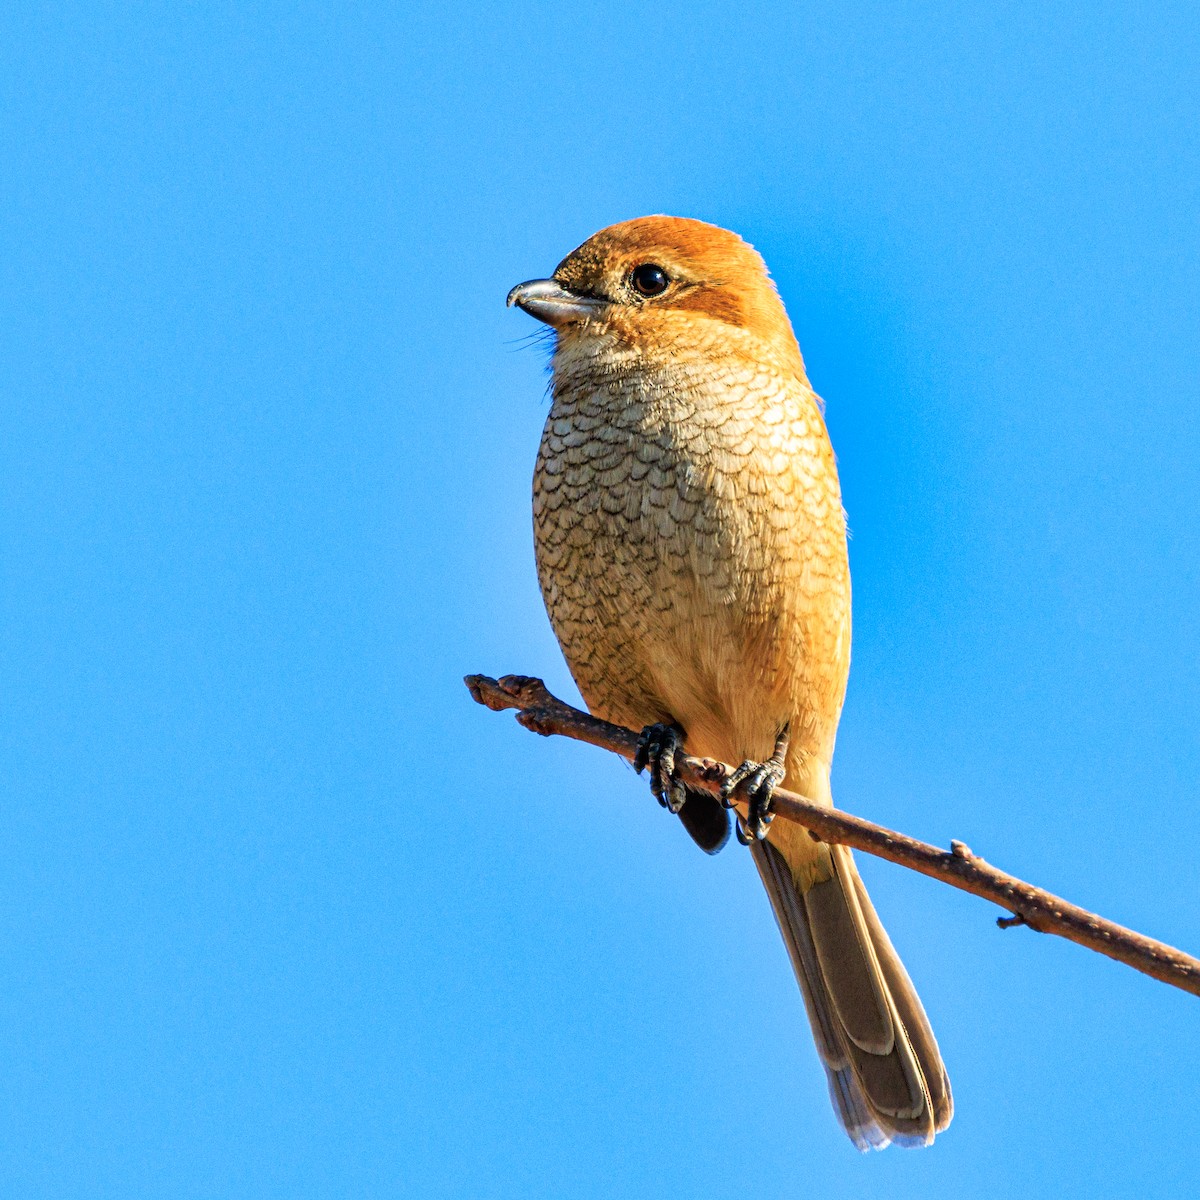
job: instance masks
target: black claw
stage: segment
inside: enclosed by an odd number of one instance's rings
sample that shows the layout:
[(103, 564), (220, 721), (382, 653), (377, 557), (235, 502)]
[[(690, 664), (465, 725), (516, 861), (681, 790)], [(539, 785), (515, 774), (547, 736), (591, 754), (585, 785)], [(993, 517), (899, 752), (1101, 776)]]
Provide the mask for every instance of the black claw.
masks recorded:
[(650, 767), (650, 789), (658, 803), (676, 815), (681, 810), (686, 799), (686, 790), (675, 774), (675, 756), (682, 746), (684, 734), (677, 726), (661, 723), (645, 727), (641, 733), (633, 764), (639, 775), (645, 767)]
[(682, 810), (687, 799), (687, 791), (684, 785), (677, 780), (672, 780), (667, 799), (667, 807), (671, 813), (678, 815)]
[(649, 736), (655, 727), (651, 726), (645, 728), (640, 736), (636, 752), (632, 764), (636, 773), (640, 775), (649, 763), (650, 753), (650, 743)]
[(736, 831), (739, 842), (745, 845), (765, 839), (770, 825), (775, 818), (771, 810), (773, 793), (785, 777), (785, 761), (788, 742), (788, 731), (786, 726), (777, 738), (774, 752), (771, 757), (761, 763), (746, 760), (723, 783), (721, 789), (721, 801), (727, 808), (736, 805), (736, 794), (739, 788), (743, 789), (748, 805), (748, 814), (745, 820), (738, 816)]
[(663, 738), (661, 747), (656, 759), (652, 775), (652, 786), (656, 797), (664, 807), (670, 807), (670, 797), (674, 782), (675, 764), (675, 749), (676, 741), (674, 735)]
[(740, 786), (752, 773), (759, 764), (747, 760), (734, 770), (732, 774), (726, 777), (720, 788), (720, 801), (729, 810), (736, 805), (735, 793)]
[(756, 788), (750, 795), (748, 830), (759, 840), (765, 839), (770, 825), (774, 820), (774, 814), (771, 809), (772, 801), (772, 794), (782, 779), (782, 770), (777, 777), (773, 777)]

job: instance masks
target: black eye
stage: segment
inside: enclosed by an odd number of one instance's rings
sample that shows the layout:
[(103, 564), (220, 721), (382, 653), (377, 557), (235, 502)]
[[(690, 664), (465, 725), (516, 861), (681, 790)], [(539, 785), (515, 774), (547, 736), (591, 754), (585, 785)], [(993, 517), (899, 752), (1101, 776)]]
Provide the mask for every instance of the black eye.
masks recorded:
[(641, 295), (649, 297), (659, 295), (666, 290), (670, 282), (664, 270), (656, 264), (650, 263), (645, 263), (636, 267), (631, 274), (631, 282), (633, 286)]

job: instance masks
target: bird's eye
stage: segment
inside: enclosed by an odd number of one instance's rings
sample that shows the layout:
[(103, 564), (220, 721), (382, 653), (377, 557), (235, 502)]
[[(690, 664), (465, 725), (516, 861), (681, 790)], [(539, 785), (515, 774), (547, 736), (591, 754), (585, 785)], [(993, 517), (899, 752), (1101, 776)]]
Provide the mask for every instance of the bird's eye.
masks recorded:
[(670, 282), (664, 270), (656, 264), (650, 263), (643, 263), (635, 268), (630, 277), (633, 288), (642, 295), (648, 297), (659, 295), (666, 290)]

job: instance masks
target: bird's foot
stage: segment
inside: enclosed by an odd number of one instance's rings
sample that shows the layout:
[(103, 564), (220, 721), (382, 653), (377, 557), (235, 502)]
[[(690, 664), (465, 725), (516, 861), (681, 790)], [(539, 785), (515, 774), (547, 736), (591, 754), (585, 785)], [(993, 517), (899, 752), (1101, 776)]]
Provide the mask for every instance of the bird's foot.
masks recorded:
[(634, 768), (639, 774), (648, 766), (650, 770), (650, 782), (651, 792), (661, 805), (677, 815), (683, 807), (687, 796), (684, 785), (676, 775), (675, 758), (682, 748), (685, 733), (677, 725), (660, 723), (646, 726), (641, 733), (633, 763)]
[(766, 838), (768, 829), (774, 818), (771, 808), (773, 794), (785, 776), (785, 760), (788, 743), (788, 730), (786, 725), (777, 738), (774, 751), (771, 757), (761, 762), (745, 761), (723, 782), (721, 789), (721, 799), (727, 808), (736, 805), (735, 795), (739, 789), (743, 789), (748, 805), (748, 817), (743, 821), (739, 814), (736, 831), (738, 839), (745, 846)]

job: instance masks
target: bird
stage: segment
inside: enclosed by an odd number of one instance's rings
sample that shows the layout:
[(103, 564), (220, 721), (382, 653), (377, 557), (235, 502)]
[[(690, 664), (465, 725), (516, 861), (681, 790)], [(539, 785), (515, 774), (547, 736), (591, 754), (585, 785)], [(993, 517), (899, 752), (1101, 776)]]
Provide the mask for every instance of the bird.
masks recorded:
[[(532, 502), (537, 573), (549, 618), (579, 692), (593, 715), (641, 731), (635, 768), (649, 768), (651, 790), (704, 851), (716, 854), (729, 839), (730, 815), (761, 876), (796, 975), (836, 1115), (858, 1150), (927, 1145), (951, 1122), (953, 1103), (947, 1071), (921, 1001), (870, 900), (849, 848), (819, 842), (794, 822), (773, 820), (770, 797), (781, 784), (832, 807), (831, 764), (850, 664), (851, 598), (846, 519), (834, 453), (790, 320), (762, 257), (736, 233), (695, 219), (655, 215), (617, 223), (599, 231), (565, 257), (550, 276), (516, 285), (507, 300), (552, 329), (551, 402), (536, 459)], [(677, 778), (676, 760), (684, 752), (738, 765), (717, 796), (689, 789)]]

